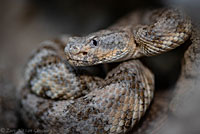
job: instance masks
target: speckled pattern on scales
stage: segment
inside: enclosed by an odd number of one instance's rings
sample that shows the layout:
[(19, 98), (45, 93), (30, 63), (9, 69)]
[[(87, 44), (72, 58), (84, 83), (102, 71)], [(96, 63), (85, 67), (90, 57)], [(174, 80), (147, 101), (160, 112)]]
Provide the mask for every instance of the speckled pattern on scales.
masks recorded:
[[(23, 95), (24, 97), (22, 104), (27, 106), (28, 102), (33, 103), (28, 107), (24, 107), (29, 119), (33, 121), (40, 122), (43, 128), (52, 128), (52, 132), (61, 133), (61, 130), (55, 131), (53, 125), (55, 121), (62, 122), (65, 126), (63, 131), (67, 133), (125, 133), (132, 129), (144, 114), (152, 100), (154, 92), (154, 75), (136, 59), (143, 56), (150, 56), (160, 54), (175, 48), (185, 42), (189, 37), (191, 33), (191, 23), (190, 19), (177, 9), (160, 9), (149, 12), (135, 12), (124, 18), (120, 21), (107, 29), (96, 32), (83, 37), (73, 37), (63, 36), (57, 40), (49, 41), (45, 41), (41, 43), (41, 47), (35, 51), (27, 64), (25, 71), (25, 83)], [(76, 72), (76, 66), (89, 66), (104, 63), (119, 62), (123, 62), (108, 73), (104, 79), (96, 76), (83, 75)], [(62, 121), (54, 116), (59, 109), (54, 109), (57, 103), (65, 103)], [(36, 102), (31, 102), (33, 97), (39, 97), (41, 105)], [(38, 111), (29, 111), (33, 105), (38, 105)], [(40, 107), (45, 104), (45, 108)]]

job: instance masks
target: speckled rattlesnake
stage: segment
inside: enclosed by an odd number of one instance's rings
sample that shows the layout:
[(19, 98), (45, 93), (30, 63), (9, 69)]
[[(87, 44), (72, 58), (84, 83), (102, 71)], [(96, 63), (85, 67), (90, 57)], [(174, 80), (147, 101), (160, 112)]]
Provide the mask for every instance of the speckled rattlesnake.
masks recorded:
[[(63, 36), (56, 40), (43, 42), (41, 46), (31, 57), (26, 67), (25, 74), (25, 88), (30, 90), (25, 90), (25, 94), (31, 92), (40, 96), (31, 96), (40, 98), (42, 103), (47, 105), (42, 107), (38, 103), (38, 109), (44, 109), (39, 112), (33, 111), (38, 114), (34, 117), (30, 117), (30, 120), (38, 120), (42, 122), (42, 126), (50, 129), (57, 118), (53, 116), (51, 121), (47, 116), (51, 117), (52, 113), (56, 114), (54, 107), (55, 103), (65, 103), (65, 106), (62, 120), (57, 119), (64, 124), (64, 131), (67, 133), (125, 133), (132, 128), (140, 119), (144, 114), (152, 100), (154, 92), (154, 78), (152, 73), (137, 60), (133, 60), (143, 56), (150, 56), (160, 54), (175, 48), (185, 42), (189, 37), (191, 33), (191, 20), (177, 9), (160, 9), (149, 12), (133, 12), (130, 16), (123, 19), (114, 25), (105, 30), (101, 30), (83, 37), (73, 37)], [(123, 62), (106, 75), (105, 79), (93, 76), (76, 73), (76, 66), (89, 66), (103, 63), (118, 62)], [(31, 100), (30, 96), (25, 95), (24, 99)], [(27, 109), (27, 113), (33, 112)], [(58, 127), (58, 133), (61, 133)]]

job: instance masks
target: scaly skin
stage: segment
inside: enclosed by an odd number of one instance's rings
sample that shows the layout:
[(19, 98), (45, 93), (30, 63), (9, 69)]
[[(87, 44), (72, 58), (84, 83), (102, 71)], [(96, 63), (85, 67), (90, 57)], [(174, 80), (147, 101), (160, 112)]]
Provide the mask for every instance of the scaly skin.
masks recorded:
[[(132, 60), (122, 63), (107, 74), (106, 78), (102, 79), (98, 77), (77, 74), (73, 67), (68, 64), (63, 58), (62, 53), (58, 50), (61, 50), (57, 42), (47, 41), (38, 49), (37, 53), (31, 59), (27, 66), (25, 74), (26, 84), (26, 88), (30, 89), (34, 93), (45, 98), (66, 100), (62, 111), (64, 111), (65, 119), (57, 119), (56, 122), (63, 122), (65, 133), (81, 133), (85, 134), (104, 133), (112, 134), (119, 133), (126, 133), (137, 123), (144, 114), (151, 102), (154, 92), (154, 81), (153, 74), (137, 60)], [(34, 100), (30, 99), (30, 95), (34, 98), (30, 93), (25, 93), (28, 91), (23, 91), (24, 97), (22, 103), (24, 111), (34, 116), (30, 116), (28, 120), (31, 120), (37, 124), (36, 122), (42, 120), (42, 125), (46, 130), (50, 129), (54, 133), (62, 133), (64, 130), (58, 130), (54, 126), (54, 115), (56, 117), (59, 112), (54, 114), (55, 110), (50, 107), (50, 102), (48, 99), (38, 99), (38, 102), (34, 102)], [(48, 108), (43, 111), (40, 107), (40, 103), (47, 103)], [(38, 103), (37, 111), (31, 110), (35, 103)], [(52, 108), (59, 107), (59, 104), (56, 105)], [(70, 100), (75, 100), (72, 104)], [(53, 118), (50, 121), (49, 117)]]
[[(120, 22), (107, 30), (102, 30), (91, 34), (85, 37), (71, 37), (65, 47), (65, 51), (66, 57), (70, 64), (77, 66), (85, 66), (98, 64), (102, 63), (106, 63), (122, 61), (129, 59), (133, 59), (138, 58), (144, 56), (150, 56), (160, 54), (168, 51), (177, 47), (185, 42), (189, 37), (191, 33), (191, 20), (186, 16), (178, 10), (174, 9), (159, 9), (161, 10), (156, 10), (150, 13), (144, 14), (139, 19), (138, 26), (134, 23), (129, 22), (128, 21), (126, 25), (125, 22)], [(134, 13), (129, 16), (126, 20), (132, 20), (132, 18), (135, 18)]]
[[(144, 114), (152, 100), (154, 92), (154, 78), (152, 73), (137, 60), (132, 60), (144, 56), (149, 56), (159, 54), (170, 50), (182, 44), (190, 36), (191, 30), (191, 20), (177, 10), (171, 9), (162, 9), (138, 16), (134, 13), (127, 18), (107, 29), (96, 32), (84, 37), (70, 37), (64, 36), (54, 41), (47, 41), (43, 42), (41, 47), (36, 51), (30, 59), (26, 67), (25, 74), (25, 85), (24, 89), (30, 89), (30, 91), (39, 96), (35, 96), (40, 102), (49, 103), (49, 99), (41, 99), (41, 97), (59, 100), (65, 100), (66, 106), (63, 110), (65, 115), (65, 120), (61, 120), (56, 118), (56, 112), (54, 116), (55, 109), (48, 108), (41, 112), (39, 106), (37, 110), (30, 111), (26, 107), (32, 107), (32, 103), (28, 106), (32, 94), (25, 92), (24, 99), (22, 104), (26, 113), (31, 113), (28, 120), (39, 122), (42, 120), (41, 126), (52, 130), (60, 134), (63, 129), (54, 128), (54, 120), (49, 120), (48, 115), (57, 119), (58, 122), (62, 122), (65, 133), (125, 133), (132, 129)], [(105, 79), (93, 76), (77, 74), (75, 66), (85, 66), (94, 65), (102, 63), (118, 62), (119, 61), (125, 61), (108, 73)], [(140, 22), (127, 22), (124, 20), (132, 20), (139, 17)], [(72, 104), (70, 100), (74, 100)], [(53, 108), (57, 108), (56, 104)]]

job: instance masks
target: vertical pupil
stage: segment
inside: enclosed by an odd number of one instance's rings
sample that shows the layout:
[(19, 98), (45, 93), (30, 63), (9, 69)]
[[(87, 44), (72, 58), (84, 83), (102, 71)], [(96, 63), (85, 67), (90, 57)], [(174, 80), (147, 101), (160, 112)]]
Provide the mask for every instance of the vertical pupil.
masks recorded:
[(95, 45), (96, 46), (97, 45), (97, 41), (96, 40), (92, 40), (94, 46)]

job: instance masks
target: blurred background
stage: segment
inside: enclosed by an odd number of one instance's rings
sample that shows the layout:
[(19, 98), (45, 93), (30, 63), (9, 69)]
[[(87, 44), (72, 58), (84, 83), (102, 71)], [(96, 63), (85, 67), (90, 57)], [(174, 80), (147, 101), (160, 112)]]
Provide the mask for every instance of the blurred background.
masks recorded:
[[(121, 17), (132, 11), (140, 9), (148, 9), (169, 6), (182, 8), (196, 23), (200, 22), (200, 0), (83, 0), (15, 0), (17, 1), (9, 0), (0, 0), (0, 128), (22, 128), (25, 126), (20, 119), (19, 111), (20, 107), (19, 102), (16, 96), (16, 89), (19, 85), (20, 81), (20, 77), (23, 73), (23, 68), (33, 49), (37, 48), (38, 44), (42, 41), (55, 38), (63, 34), (78, 35), (84, 35), (108, 27)], [(181, 63), (181, 59), (185, 50), (188, 46), (186, 45), (182, 47), (164, 55), (148, 58), (143, 58), (142, 61), (156, 74), (156, 90), (167, 90), (175, 84), (180, 74)]]

